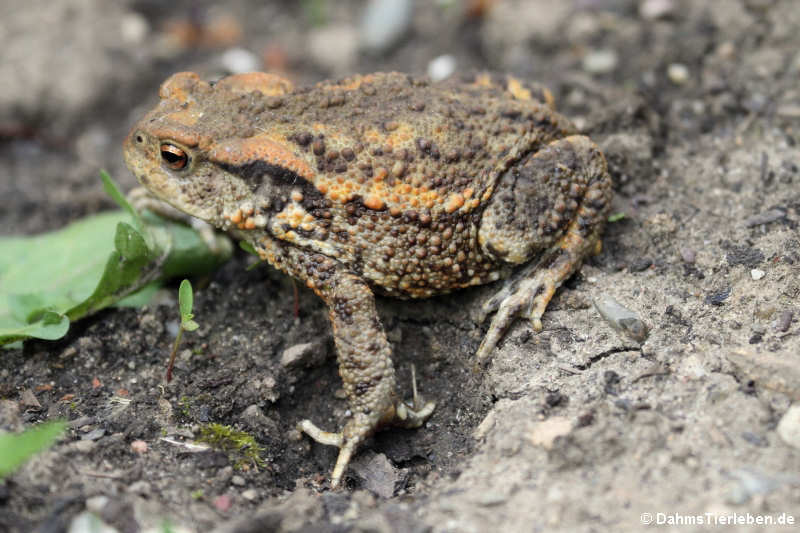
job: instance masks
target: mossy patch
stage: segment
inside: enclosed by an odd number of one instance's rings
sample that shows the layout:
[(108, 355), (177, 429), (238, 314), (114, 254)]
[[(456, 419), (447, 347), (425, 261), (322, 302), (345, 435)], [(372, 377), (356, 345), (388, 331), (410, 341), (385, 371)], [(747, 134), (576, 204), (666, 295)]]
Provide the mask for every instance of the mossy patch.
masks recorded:
[(227, 453), (235, 468), (242, 470), (248, 470), (251, 466), (264, 467), (265, 463), (261, 456), (263, 450), (252, 435), (245, 432), (236, 430), (229, 426), (216, 423), (212, 423), (201, 426), (198, 441), (204, 442), (221, 451)]

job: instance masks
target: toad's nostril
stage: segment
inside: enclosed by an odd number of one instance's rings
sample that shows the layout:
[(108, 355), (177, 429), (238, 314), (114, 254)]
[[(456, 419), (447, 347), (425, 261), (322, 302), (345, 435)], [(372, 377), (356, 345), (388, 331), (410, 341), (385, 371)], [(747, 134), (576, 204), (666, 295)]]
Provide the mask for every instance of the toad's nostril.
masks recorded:
[(137, 134), (135, 138), (137, 143), (138, 143), (140, 144), (144, 142), (144, 139), (142, 135), (141, 134)]

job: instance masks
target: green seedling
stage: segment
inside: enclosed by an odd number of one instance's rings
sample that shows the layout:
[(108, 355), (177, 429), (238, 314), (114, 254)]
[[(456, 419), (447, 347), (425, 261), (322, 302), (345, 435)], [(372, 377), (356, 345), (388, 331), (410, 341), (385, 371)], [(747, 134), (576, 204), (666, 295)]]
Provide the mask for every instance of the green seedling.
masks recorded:
[(627, 216), (624, 212), (618, 212), (610, 215), (609, 216), (607, 220), (609, 223), (613, 223), (618, 222), (622, 220)]
[(179, 401), (179, 404), (181, 409), (181, 413), (184, 417), (189, 418), (191, 413), (191, 400), (186, 396), (182, 396)]
[(199, 325), (193, 320), (194, 316), (192, 312), (193, 306), (193, 293), (191, 283), (185, 279), (181, 283), (179, 289), (178, 297), (181, 320), (178, 332), (175, 339), (167, 368), (166, 377), (167, 382), (171, 381), (173, 368), (178, 349), (180, 345), (184, 331), (190, 332), (199, 328)]
[(8, 433), (0, 435), (0, 474), (0, 479), (4, 479), (32, 456), (52, 445), (62, 434), (67, 425), (63, 422), (47, 422), (31, 428), (19, 434)]

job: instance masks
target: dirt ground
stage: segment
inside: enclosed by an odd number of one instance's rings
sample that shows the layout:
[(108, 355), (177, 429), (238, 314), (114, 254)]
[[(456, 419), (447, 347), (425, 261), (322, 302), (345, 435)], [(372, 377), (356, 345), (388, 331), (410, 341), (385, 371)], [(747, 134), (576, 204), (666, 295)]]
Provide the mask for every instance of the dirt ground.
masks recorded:
[[(0, 484), (0, 531), (77, 532), (87, 509), (118, 532), (154, 531), (168, 521), (175, 531), (354, 531), (403, 532), (707, 530), (770, 531), (792, 528), (746, 523), (753, 517), (800, 521), (800, 406), (800, 329), (800, 149), (800, 10), (795, 0), (537, 0), (416, 2), (407, 25), (396, 29), (398, 14), (362, 27), (365, 1), (291, 1), (179, 2), (82, 0), (6, 2), (0, 6), (0, 231), (3, 235), (39, 233), (113, 206), (102, 190), (97, 171), (104, 167), (128, 190), (136, 184), (122, 162), (120, 142), (133, 122), (157, 100), (157, 85), (173, 71), (192, 70), (213, 79), (242, 66), (283, 72), (300, 84), (357, 72), (396, 70), (422, 74), (454, 62), (455, 74), (485, 68), (539, 81), (553, 89), (558, 107), (605, 150), (614, 180), (614, 213), (625, 213), (605, 232), (604, 249), (556, 293), (538, 335), (523, 320), (514, 325), (484, 368), (472, 358), (487, 325), (474, 322), (475, 311), (500, 285), (481, 287), (421, 302), (378, 301), (404, 394), (410, 395), (410, 367), (415, 364), (422, 394), (439, 403), (432, 419), (420, 430), (382, 432), (366, 445), (348, 474), (345, 491), (327, 490), (336, 450), (312, 443), (292, 429), (305, 416), (332, 430), (346, 416), (325, 307), (312, 293), (301, 287), (296, 318), (292, 282), (269, 267), (246, 270), (250, 258), (241, 252), (208, 280), (196, 280), (196, 316), (202, 328), (188, 337), (171, 384), (163, 381), (165, 360), (177, 325), (176, 287), (145, 309), (111, 309), (73, 325), (65, 339), (0, 352), (0, 429), (17, 431), (49, 418), (69, 420), (67, 436)], [(265, 466), (238, 469), (222, 451), (194, 451), (186, 446), (211, 421), (252, 433), (264, 450)], [(612, 295), (650, 327), (643, 344), (616, 333), (591, 304), (603, 294)], [(385, 41), (365, 48), (372, 32)]]

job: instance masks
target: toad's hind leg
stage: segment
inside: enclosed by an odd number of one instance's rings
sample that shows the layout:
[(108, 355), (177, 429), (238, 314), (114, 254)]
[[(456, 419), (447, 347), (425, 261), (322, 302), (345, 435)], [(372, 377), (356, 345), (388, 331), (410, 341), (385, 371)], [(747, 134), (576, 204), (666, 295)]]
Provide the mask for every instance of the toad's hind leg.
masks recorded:
[(339, 485), (350, 459), (364, 440), (382, 426), (391, 425), (412, 428), (420, 427), (434, 411), (434, 404), (420, 402), (415, 405), (408, 405), (396, 398), (394, 367), (391, 358), (391, 348), (379, 320), (372, 291), (363, 280), (333, 260), (327, 259), (311, 268), (325, 274), (324, 280), (315, 279), (315, 289), (325, 300), (329, 307), (335, 343), (338, 355), (339, 371), (348, 403), (350, 414), (341, 432), (334, 433), (321, 430), (309, 420), (302, 420), (297, 427), (321, 444), (337, 446), (340, 450), (331, 478), (331, 485), (333, 489)]
[(514, 275), (498, 294), (485, 303), (482, 309), (482, 319), (492, 312), (497, 311), (477, 352), (477, 357), (482, 360), (489, 355), (513, 321), (520, 316), (528, 316), (536, 332), (542, 330), (541, 317), (559, 285), (578, 269), (585, 258), (599, 248), (601, 232), (610, 206), (611, 182), (604, 157), (594, 143), (586, 137), (576, 135), (552, 142), (507, 171), (502, 177), (495, 196), (482, 217), (479, 238), (484, 250), (500, 259), (513, 264), (523, 263), (538, 256)]

